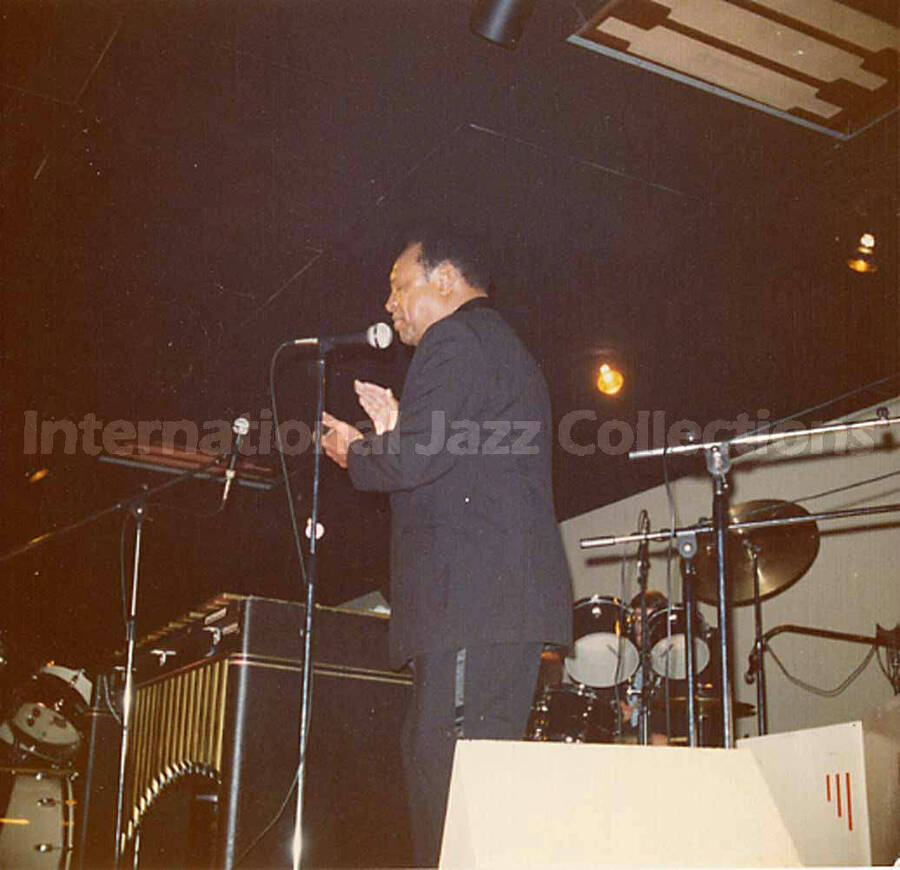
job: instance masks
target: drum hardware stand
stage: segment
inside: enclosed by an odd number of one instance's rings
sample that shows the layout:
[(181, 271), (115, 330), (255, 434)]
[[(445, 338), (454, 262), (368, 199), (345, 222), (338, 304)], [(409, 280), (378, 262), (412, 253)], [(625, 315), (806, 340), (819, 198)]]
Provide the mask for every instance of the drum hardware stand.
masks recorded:
[(109, 831), (115, 828), (115, 807), (111, 800), (104, 800), (105, 795), (113, 792), (118, 781), (118, 760), (114, 761), (112, 752), (96, 751), (98, 746), (112, 744), (120, 738), (121, 730), (109, 698), (108, 673), (98, 673), (93, 684), (91, 702), (88, 714), (88, 749), (79, 808), (78, 829), (74, 866), (82, 870), (103, 866), (111, 866), (115, 860), (115, 845), (108, 837), (102, 838), (94, 835), (96, 831)]
[(641, 511), (640, 524), (644, 536), (638, 550), (638, 579), (640, 591), (640, 617), (641, 635), (640, 664), (642, 681), (641, 686), (639, 717), (639, 741), (641, 745), (648, 745), (650, 741), (650, 712), (649, 699), (650, 677), (650, 658), (646, 596), (650, 566), (649, 557), (649, 542), (646, 535), (650, 530), (650, 519), (646, 511)]
[[(734, 743), (729, 655), (726, 555), (726, 533), (729, 529), (744, 528), (759, 528), (851, 516), (890, 512), (900, 509), (896, 504), (883, 507), (836, 511), (826, 513), (730, 525), (729, 519), (726, 475), (731, 467), (730, 450), (732, 446), (759, 447), (770, 443), (823, 434), (847, 432), (863, 429), (884, 428), (900, 424), (900, 417), (890, 417), (885, 408), (878, 408), (876, 418), (852, 423), (832, 424), (793, 431), (746, 435), (723, 441), (699, 442), (629, 452), (629, 460), (704, 452), (708, 469), (713, 482), (713, 527), (695, 526), (692, 530), (696, 532), (714, 533), (716, 538), (717, 579), (723, 702), (723, 727), (725, 748), (733, 748)], [(582, 549), (645, 540), (665, 540), (680, 533), (667, 531), (659, 533), (646, 532), (639, 535), (582, 539), (580, 545)]]
[(686, 651), (687, 705), (688, 729), (688, 746), (693, 747), (699, 746), (697, 730), (696, 707), (696, 681), (694, 623), (696, 611), (693, 586), (695, 573), (693, 558), (697, 551), (696, 535), (686, 534), (678, 539), (679, 553), (684, 561), (685, 569), (683, 574), (682, 595), (686, 618)]
[(762, 616), (759, 576), (759, 545), (745, 539), (744, 544), (752, 560), (754, 587), (754, 620), (755, 632), (754, 651), (757, 677), (756, 681), (757, 697), (757, 724), (759, 737), (768, 734), (766, 690), (763, 649)]
[(887, 663), (886, 671), (895, 695), (900, 694), (900, 624), (896, 625), (891, 631), (876, 624), (876, 640), (879, 645), (883, 645), (886, 649)]

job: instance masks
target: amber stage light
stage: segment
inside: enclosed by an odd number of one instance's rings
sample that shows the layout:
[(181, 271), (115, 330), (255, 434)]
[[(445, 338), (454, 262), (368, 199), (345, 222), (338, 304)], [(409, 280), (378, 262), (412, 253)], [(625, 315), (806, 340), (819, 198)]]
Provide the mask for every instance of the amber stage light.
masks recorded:
[(596, 386), (599, 391), (606, 395), (613, 396), (618, 394), (621, 390), (624, 384), (624, 375), (620, 370), (609, 363), (603, 362), (600, 367), (597, 375)]
[(867, 232), (860, 236), (858, 243), (850, 257), (846, 261), (849, 268), (854, 271), (861, 274), (870, 274), (876, 272), (878, 267), (874, 257), (875, 239), (874, 234)]

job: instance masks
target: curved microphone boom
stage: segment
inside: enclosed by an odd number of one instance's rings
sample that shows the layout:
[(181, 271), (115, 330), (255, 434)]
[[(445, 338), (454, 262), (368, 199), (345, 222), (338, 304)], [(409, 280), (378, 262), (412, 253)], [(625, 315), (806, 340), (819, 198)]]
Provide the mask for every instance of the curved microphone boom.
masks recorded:
[(377, 349), (385, 349), (393, 343), (393, 330), (390, 325), (385, 322), (379, 322), (369, 326), (364, 332), (323, 337), (298, 338), (290, 342), (293, 346), (316, 346), (321, 352), (325, 353), (339, 347), (358, 347), (367, 346)]

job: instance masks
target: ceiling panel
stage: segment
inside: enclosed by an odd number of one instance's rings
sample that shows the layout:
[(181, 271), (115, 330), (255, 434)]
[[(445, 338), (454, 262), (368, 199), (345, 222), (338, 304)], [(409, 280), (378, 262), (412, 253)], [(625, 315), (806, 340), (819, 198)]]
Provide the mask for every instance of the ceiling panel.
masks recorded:
[(570, 39), (574, 44), (602, 53), (842, 139), (850, 138), (897, 109), (900, 36), (894, 8), (893, 20), (877, 18), (836, 0), (626, 0), (608, 4)]

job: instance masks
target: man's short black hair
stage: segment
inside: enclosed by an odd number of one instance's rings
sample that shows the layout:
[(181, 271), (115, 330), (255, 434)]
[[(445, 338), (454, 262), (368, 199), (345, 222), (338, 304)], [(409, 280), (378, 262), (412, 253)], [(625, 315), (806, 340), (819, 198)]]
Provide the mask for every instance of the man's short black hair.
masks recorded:
[(445, 261), (451, 263), (470, 285), (486, 293), (491, 291), (492, 279), (489, 251), (483, 239), (475, 233), (447, 225), (417, 226), (414, 231), (407, 234), (404, 249), (416, 244), (421, 245), (419, 260), (425, 270), (430, 271)]

